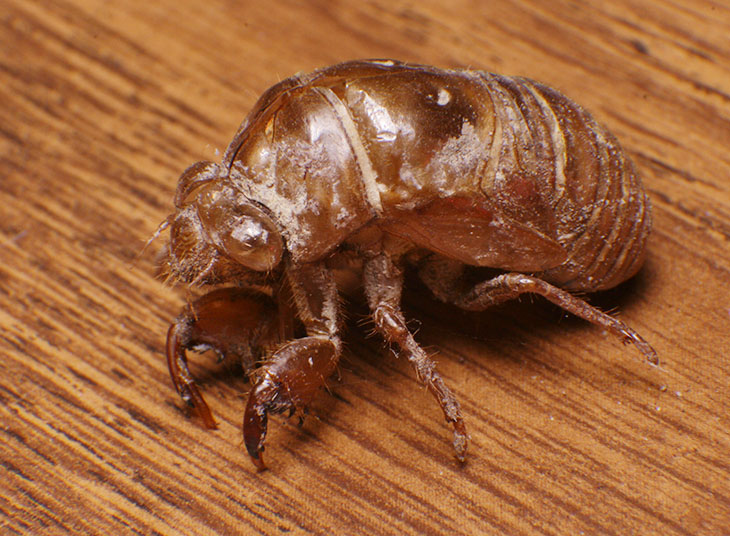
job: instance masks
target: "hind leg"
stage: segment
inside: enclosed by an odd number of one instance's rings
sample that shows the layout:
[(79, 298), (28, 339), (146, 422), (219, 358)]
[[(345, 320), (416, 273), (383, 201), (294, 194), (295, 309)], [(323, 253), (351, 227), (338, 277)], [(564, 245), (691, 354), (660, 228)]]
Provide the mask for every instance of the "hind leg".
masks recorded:
[(505, 273), (472, 286), (465, 282), (463, 264), (443, 258), (433, 258), (422, 265), (419, 271), (419, 275), (423, 281), (432, 291), (436, 297), (445, 302), (453, 304), (466, 310), (479, 311), (515, 298), (525, 293), (539, 294), (567, 311), (592, 323), (602, 327), (620, 338), (626, 343), (633, 343), (651, 364), (658, 365), (659, 361), (656, 352), (638, 333), (621, 321), (603, 312), (567, 291), (546, 282), (534, 276), (518, 273)]

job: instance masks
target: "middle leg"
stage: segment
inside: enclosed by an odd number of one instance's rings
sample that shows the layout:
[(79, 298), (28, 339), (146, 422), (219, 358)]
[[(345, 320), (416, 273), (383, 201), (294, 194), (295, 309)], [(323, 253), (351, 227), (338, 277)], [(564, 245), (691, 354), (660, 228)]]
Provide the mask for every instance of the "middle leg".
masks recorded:
[(397, 345), (401, 355), (406, 356), (414, 368), (419, 380), (426, 385), (439, 403), (447, 421), (454, 425), (454, 438), (453, 442), (457, 459), (463, 462), (465, 458), (468, 437), (457, 400), (446, 385), (436, 369), (435, 364), (418, 344), (408, 329), (400, 307), (403, 283), (403, 272), (386, 253), (381, 253), (366, 262), (363, 275), (365, 291), (373, 319), (377, 328), (388, 341)]

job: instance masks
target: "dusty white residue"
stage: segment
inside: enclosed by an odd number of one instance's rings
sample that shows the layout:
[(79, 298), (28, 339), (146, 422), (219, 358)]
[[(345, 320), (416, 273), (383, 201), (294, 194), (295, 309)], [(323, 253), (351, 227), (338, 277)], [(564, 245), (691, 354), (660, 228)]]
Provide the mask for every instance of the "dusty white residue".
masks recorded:
[(331, 199), (329, 205), (332, 208), (340, 206), (340, 209), (335, 217), (334, 223), (337, 228), (341, 227), (344, 221), (346, 221), (348, 214), (347, 210), (342, 206), (341, 198), (339, 194), (339, 180), (337, 180), (335, 184), (333, 184), (330, 191)]
[(505, 177), (504, 173), (502, 169), (499, 169), (495, 172), (494, 177), (494, 184), (499, 186), (495, 186), (498, 188), (502, 186), (505, 182)]
[(427, 169), (427, 173), (430, 177), (431, 182), (439, 188), (439, 195), (446, 197), (453, 195), (456, 189), (460, 189), (464, 184), (460, 180), (454, 181), (453, 177), (466, 177), (472, 175), (477, 164), (484, 154), (484, 143), (477, 131), (471, 123), (464, 121), (460, 135), (449, 139), (434, 155)]
[(437, 103), (438, 105), (443, 106), (449, 103), (451, 99), (451, 95), (447, 89), (441, 88), (438, 92)]
[(272, 160), (273, 152), (266, 146), (262, 146), (264, 145), (258, 147), (257, 155), (257, 159), (262, 162), (267, 162)]
[(208, 194), (210, 196), (210, 200), (212, 204), (217, 204), (223, 195), (223, 191), (214, 189)]
[(504, 220), (501, 215), (497, 214), (495, 214), (494, 218), (490, 221), (488, 225), (491, 227), (500, 228), (498, 229), (504, 228), (505, 224)]
[(243, 195), (242, 204), (247, 198), (262, 204), (270, 210), (276, 223), (282, 231), (289, 250), (293, 252), (306, 247), (311, 238), (311, 231), (302, 225), (301, 215), (311, 212), (313, 207), (309, 206), (306, 188), (302, 182), (290, 198), (282, 196), (275, 188), (276, 181), (268, 180), (263, 183), (259, 183), (248, 179), (254, 172), (248, 170), (237, 161), (233, 166), (231, 173)]
[[(423, 184), (416, 178), (411, 167), (405, 164), (400, 170), (399, 175), (400, 182), (407, 186), (407, 189), (420, 190), (423, 188)], [(388, 189), (386, 185), (380, 185), (381, 189), (386, 190)]]
[(348, 210), (343, 206), (336, 215), (335, 224), (337, 228), (341, 228), (346, 226), (352, 218), (352, 216)]
[(254, 221), (249, 218), (245, 218), (242, 223), (234, 227), (230, 235), (237, 241), (245, 244), (249, 242), (254, 238), (265, 242), (268, 236), (268, 232), (260, 222)]
[(329, 117), (323, 114), (309, 114), (307, 118), (307, 126), (309, 141), (312, 145), (315, 145), (323, 135), (331, 134), (332, 130)]
[(511, 99), (503, 103), (503, 107), (502, 112), (507, 116), (507, 120), (508, 124), (514, 125), (518, 119), (515, 111), (512, 106), (514, 103)]

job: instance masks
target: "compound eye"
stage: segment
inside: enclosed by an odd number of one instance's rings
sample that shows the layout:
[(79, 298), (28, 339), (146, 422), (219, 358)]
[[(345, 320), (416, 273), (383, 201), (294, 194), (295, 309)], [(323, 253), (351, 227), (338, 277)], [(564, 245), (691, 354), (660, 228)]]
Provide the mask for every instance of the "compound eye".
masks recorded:
[(283, 252), (283, 242), (280, 234), (273, 221), (263, 210), (252, 204), (238, 192), (228, 187), (218, 188), (214, 185), (202, 191), (197, 201), (199, 218), (210, 239), (222, 253), (251, 270), (266, 271), (273, 269), (280, 262)]
[(239, 216), (231, 226), (230, 233), (221, 235), (222, 245), (228, 255), (248, 268), (258, 271), (268, 271), (277, 265), (281, 258), (283, 247), (281, 237), (268, 217), (256, 207), (250, 207), (261, 214), (246, 214)]

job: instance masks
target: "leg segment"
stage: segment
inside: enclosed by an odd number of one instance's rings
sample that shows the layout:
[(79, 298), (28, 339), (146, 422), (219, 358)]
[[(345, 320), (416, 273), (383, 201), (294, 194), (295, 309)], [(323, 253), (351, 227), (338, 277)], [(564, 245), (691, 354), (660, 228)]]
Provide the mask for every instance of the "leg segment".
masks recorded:
[(400, 304), (403, 282), (403, 271), (395, 265), (390, 257), (383, 253), (366, 262), (363, 275), (366, 294), (373, 319), (377, 328), (388, 341), (397, 345), (400, 354), (408, 358), (415, 370), (419, 381), (425, 384), (438, 401), (448, 422), (454, 425), (454, 445), (457, 459), (464, 462), (468, 437), (460, 412), (459, 404), (435, 368), (435, 364), (417, 343), (407, 328), (405, 319), (400, 309)]
[(249, 396), (244, 416), (243, 430), (244, 442), (254, 464), (260, 469), (265, 468), (262, 455), (267, 428), (267, 413), (279, 413), (287, 410), (304, 412), (317, 391), (334, 371), (340, 356), (341, 344), (338, 335), (338, 297), (336, 284), (331, 274), (321, 263), (288, 267), (287, 276), (298, 314), (306, 330), (307, 336), (286, 343), (279, 347), (255, 374), (255, 385)]
[(186, 350), (193, 349), (200, 351), (213, 349), (221, 358), (233, 355), (240, 359), (245, 370), (250, 370), (265, 348), (280, 339), (277, 327), (277, 308), (272, 299), (263, 293), (236, 288), (216, 289), (194, 301), (175, 321), (169, 328), (167, 340), (167, 361), (172, 381), (181, 398), (197, 413), (207, 428), (216, 428), (216, 423), (188, 368)]
[(638, 333), (619, 320), (601, 311), (567, 291), (559, 288), (533, 276), (517, 273), (505, 273), (470, 287), (463, 282), (463, 266), (450, 260), (436, 259), (421, 268), (419, 274), (424, 282), (439, 299), (467, 310), (480, 311), (517, 297), (524, 293), (539, 294), (567, 311), (594, 324), (602, 327), (620, 338), (626, 343), (633, 343), (651, 364), (658, 365), (659, 361), (656, 352)]

